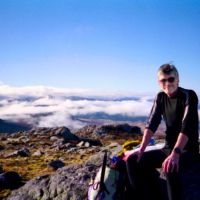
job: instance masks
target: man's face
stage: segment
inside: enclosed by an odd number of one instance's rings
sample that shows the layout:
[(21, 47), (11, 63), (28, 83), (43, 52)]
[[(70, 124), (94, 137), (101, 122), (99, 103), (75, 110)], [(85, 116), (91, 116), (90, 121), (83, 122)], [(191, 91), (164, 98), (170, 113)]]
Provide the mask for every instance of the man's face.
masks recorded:
[(176, 91), (178, 87), (179, 81), (178, 76), (177, 78), (175, 74), (159, 74), (158, 79), (159, 84), (162, 90), (169, 96), (173, 95), (175, 91)]

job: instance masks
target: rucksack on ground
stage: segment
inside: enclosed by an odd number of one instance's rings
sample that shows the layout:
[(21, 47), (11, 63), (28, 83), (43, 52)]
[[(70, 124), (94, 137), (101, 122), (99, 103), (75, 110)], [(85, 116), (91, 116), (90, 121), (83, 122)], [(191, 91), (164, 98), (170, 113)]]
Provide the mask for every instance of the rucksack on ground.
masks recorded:
[(101, 167), (99, 169), (94, 179), (90, 181), (88, 192), (88, 200), (121, 200), (122, 198), (124, 187), (124, 183), (123, 178), (124, 180), (123, 174), (115, 168), (110, 168), (112, 167), (107, 166), (107, 152), (105, 152), (103, 163)]

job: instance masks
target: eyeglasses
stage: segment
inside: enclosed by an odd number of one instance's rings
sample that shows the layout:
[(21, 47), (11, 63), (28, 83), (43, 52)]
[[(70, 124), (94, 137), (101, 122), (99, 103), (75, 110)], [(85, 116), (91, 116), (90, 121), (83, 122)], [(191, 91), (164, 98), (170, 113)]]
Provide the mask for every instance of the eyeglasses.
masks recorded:
[(166, 79), (162, 79), (158, 81), (162, 83), (165, 84), (166, 82), (173, 83), (175, 81), (175, 77), (170, 77)]

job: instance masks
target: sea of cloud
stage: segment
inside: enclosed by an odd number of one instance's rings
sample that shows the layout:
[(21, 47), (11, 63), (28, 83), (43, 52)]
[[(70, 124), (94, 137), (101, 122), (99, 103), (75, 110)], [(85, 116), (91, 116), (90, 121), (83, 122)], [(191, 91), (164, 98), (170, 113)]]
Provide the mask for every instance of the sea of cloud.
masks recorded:
[(41, 86), (23, 87), (14, 87), (0, 83), (0, 119), (15, 121), (24, 121), (39, 127), (44, 127), (67, 126), (79, 128), (85, 125), (82, 121), (79, 120), (75, 117), (81, 115), (81, 116), (99, 113), (104, 113), (111, 116), (114, 115), (119, 115), (133, 117), (148, 116), (153, 102), (154, 95), (148, 95), (134, 94), (122, 92), (115, 93), (105, 92), (96, 92), (91, 90), (75, 89), (67, 89)]

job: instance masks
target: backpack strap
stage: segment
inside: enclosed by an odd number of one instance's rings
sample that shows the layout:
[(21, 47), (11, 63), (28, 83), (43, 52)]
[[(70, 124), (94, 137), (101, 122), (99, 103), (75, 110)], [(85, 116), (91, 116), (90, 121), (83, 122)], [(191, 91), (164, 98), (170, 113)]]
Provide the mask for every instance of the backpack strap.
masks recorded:
[(105, 149), (105, 152), (103, 160), (102, 169), (101, 174), (100, 181), (99, 185), (100, 183), (100, 188), (98, 192), (97, 197), (98, 199), (98, 197), (101, 193), (105, 191), (105, 193), (106, 191), (108, 195), (109, 193), (109, 191), (108, 191), (104, 182), (105, 171), (107, 162), (107, 152)]

